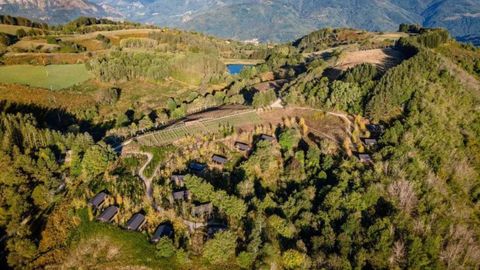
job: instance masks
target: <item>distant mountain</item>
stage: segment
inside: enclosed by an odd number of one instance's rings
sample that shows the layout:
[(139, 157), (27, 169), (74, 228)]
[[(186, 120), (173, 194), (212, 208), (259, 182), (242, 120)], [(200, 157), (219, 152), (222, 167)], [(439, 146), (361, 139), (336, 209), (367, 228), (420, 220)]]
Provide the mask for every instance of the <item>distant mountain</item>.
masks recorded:
[(140, 22), (188, 29), (210, 33), (218, 36), (245, 40), (254, 38), (264, 41), (285, 41), (297, 38), (315, 29), (326, 27), (349, 27), (380, 31), (395, 31), (400, 23), (417, 23), (430, 27), (445, 27), (458, 39), (468, 41), (478, 41), (480, 37), (480, 0), (345, 0), (341, 1), (333, 0), (179, 0), (79, 0), (74, 1), (60, 0), (0, 0), (0, 13), (6, 13), (34, 18), (34, 14), (40, 14), (39, 18), (48, 22), (63, 22), (77, 15), (106, 16)]
[(80, 16), (91, 16), (102, 17), (111, 15), (101, 7), (93, 3), (82, 0), (75, 0), (71, 1), (67, 0), (0, 0), (0, 13), (10, 15), (20, 16), (42, 21), (52, 23), (62, 23), (71, 20)]

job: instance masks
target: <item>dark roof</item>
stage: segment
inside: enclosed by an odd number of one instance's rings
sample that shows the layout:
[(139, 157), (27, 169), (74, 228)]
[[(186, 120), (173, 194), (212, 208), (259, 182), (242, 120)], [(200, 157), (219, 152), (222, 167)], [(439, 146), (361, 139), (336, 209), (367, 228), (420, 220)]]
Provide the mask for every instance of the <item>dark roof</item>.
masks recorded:
[(213, 205), (210, 203), (204, 203), (206, 204), (201, 204), (193, 207), (192, 210), (192, 215), (195, 216), (201, 215), (204, 214), (210, 214), (213, 210)]
[(212, 160), (216, 163), (220, 164), (224, 164), (228, 162), (228, 159), (226, 157), (218, 155), (214, 155), (212, 158)]
[(190, 196), (190, 192), (187, 190), (184, 190), (182, 191), (173, 192), (172, 194), (174, 199), (177, 200), (188, 200)]
[(170, 223), (164, 223), (160, 225), (159, 225), (155, 231), (154, 234), (151, 239), (151, 242), (156, 243), (163, 237), (167, 237), (172, 238), (174, 234), (174, 230), (172, 224)]
[(104, 210), (97, 218), (98, 221), (105, 222), (109, 222), (117, 215), (119, 208), (116, 206), (110, 206)]
[(226, 227), (228, 226), (222, 225), (216, 224), (218, 225), (209, 225), (207, 229), (207, 233), (209, 237), (213, 237), (216, 233), (224, 231), (228, 228)]
[(171, 177), (171, 181), (173, 181), (176, 185), (181, 186), (182, 186), (184, 185), (184, 181), (185, 175), (172, 175)]
[(276, 139), (272, 136), (264, 134), (262, 134), (259, 139), (262, 141), (269, 141), (271, 142), (275, 140)]
[(137, 213), (138, 214), (134, 214), (128, 221), (126, 225), (126, 229), (131, 230), (138, 230), (142, 227), (145, 222), (145, 217), (143, 214)]
[(250, 151), (251, 149), (251, 148), (248, 144), (240, 142), (236, 142), (235, 145), (236, 148), (242, 151)]
[(89, 205), (94, 206), (92, 207), (97, 208), (102, 205), (105, 200), (107, 196), (108, 195), (104, 192), (100, 192), (89, 201)]
[(359, 154), (358, 157), (359, 158), (361, 162), (368, 163), (372, 162), (373, 161), (370, 155), (366, 154)]
[(379, 135), (383, 133), (384, 131), (384, 127), (383, 125), (369, 124), (370, 125), (366, 125), (367, 130), (376, 135)]
[(189, 164), (189, 169), (196, 172), (201, 172), (205, 170), (207, 165), (196, 162), (193, 162)]

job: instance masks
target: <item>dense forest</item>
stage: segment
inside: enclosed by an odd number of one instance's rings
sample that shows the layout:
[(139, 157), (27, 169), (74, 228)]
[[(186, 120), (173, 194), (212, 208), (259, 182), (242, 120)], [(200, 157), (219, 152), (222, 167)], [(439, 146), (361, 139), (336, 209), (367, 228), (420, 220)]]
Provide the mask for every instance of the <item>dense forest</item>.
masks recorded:
[[(176, 80), (188, 84), (224, 83), (225, 88), (205, 93), (191, 91), (186, 98), (169, 97), (164, 107), (145, 115), (133, 108), (109, 124), (109, 132), (125, 138), (199, 111), (228, 104), (263, 110), (279, 98), (287, 108), (309, 108), (320, 122), (328, 112), (344, 115), (353, 132), (338, 142), (315, 136), (303, 117), (285, 117), (275, 125), (256, 125), (250, 130), (238, 131), (228, 126), (222, 127), (220, 134), (198, 134), (168, 145), (156, 146), (142, 145), (129, 156), (119, 155), (103, 136), (98, 136), (92, 123), (84, 123), (81, 128), (68, 128), (40, 117), (46, 109), (39, 107), (2, 107), (0, 126), (0, 207), (1, 254), (10, 267), (20, 269), (122, 267), (162, 269), (478, 269), (480, 265), (480, 94), (468, 75), (478, 79), (479, 56), (477, 48), (457, 44), (441, 29), (420, 30), (404, 24), (401, 29), (414, 35), (400, 38), (392, 48), (405, 54), (403, 62), (385, 71), (367, 62), (347, 69), (334, 79), (327, 76), (329, 65), (342, 57), (341, 53), (332, 53), (326, 58), (306, 61), (301, 54), (344, 44), (361, 42), (367, 33), (350, 30), (321, 30), (290, 44), (260, 49), (254, 53), (265, 59), (264, 63), (244, 69), (239, 75), (227, 76), (224, 63), (217, 59), (228, 47), (197, 34), (165, 35), (150, 33), (149, 39), (129, 38), (108, 54), (95, 56), (87, 65), (100, 83)], [(144, 214), (147, 221), (144, 233), (126, 232), (116, 226), (92, 221), (99, 212), (87, 205), (88, 200), (101, 191), (108, 192), (108, 204), (119, 206), (118, 224), (124, 224), (135, 212)], [(208, 162), (214, 154), (224, 155), (229, 161), (222, 167), (217, 164), (199, 173), (188, 166), (195, 161)], [(173, 224), (174, 236), (161, 238), (155, 245), (147, 242), (157, 224)], [(141, 151), (152, 153), (150, 165), (142, 169), (151, 177), (151, 190), (140, 182), (136, 174), (146, 160), (138, 155)], [(217, 232), (194, 233), (187, 226), (204, 222), (221, 227)], [(120, 89), (110, 88), (102, 97), (103, 102), (115, 104), (122, 94)], [(286, 82), (281, 87), (256, 90), (270, 76)], [(251, 152), (241, 154), (232, 144), (240, 139), (249, 142)], [(208, 218), (193, 211), (197, 205), (210, 205), (213, 209)], [(185, 173), (183, 186), (179, 187), (169, 179), (176, 173)], [(360, 140), (374, 136), (378, 143), (364, 149)], [(179, 200), (171, 198), (172, 192), (187, 191), (190, 198)], [(371, 162), (359, 162), (358, 154), (371, 154)], [(368, 129), (371, 124), (382, 125), (382, 133)], [(81, 25), (94, 25), (102, 22), (80, 20)], [(271, 140), (262, 139), (262, 134), (272, 134)], [(162, 50), (158, 44), (167, 44), (169, 50)], [(246, 56), (248, 49), (235, 52)], [(130, 51), (133, 47), (144, 51)]]

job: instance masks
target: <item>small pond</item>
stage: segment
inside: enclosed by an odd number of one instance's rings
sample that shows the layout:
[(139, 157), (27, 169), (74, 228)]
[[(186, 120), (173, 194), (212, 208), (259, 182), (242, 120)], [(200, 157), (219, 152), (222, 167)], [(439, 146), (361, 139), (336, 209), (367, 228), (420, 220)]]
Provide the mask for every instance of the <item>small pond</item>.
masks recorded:
[(228, 72), (232, 75), (236, 75), (240, 73), (244, 68), (245, 67), (251, 66), (252, 65), (236, 64), (230, 64), (228, 65), (227, 66)]

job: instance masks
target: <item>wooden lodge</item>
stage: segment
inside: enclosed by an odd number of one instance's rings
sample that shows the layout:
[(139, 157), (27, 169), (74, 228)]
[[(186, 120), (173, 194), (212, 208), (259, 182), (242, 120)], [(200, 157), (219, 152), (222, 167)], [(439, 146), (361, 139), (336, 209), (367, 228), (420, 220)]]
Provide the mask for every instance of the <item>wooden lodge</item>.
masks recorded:
[(224, 166), (228, 161), (228, 159), (226, 157), (218, 155), (214, 155), (212, 158), (212, 160), (215, 164)]
[(203, 204), (197, 205), (193, 207), (191, 212), (192, 216), (196, 216), (209, 215), (213, 212), (213, 207), (212, 203), (207, 203)]
[(152, 244), (153, 243), (158, 243), (162, 237), (167, 237), (171, 239), (172, 239), (174, 235), (174, 229), (171, 223), (164, 223), (160, 225), (159, 225), (155, 231), (151, 239)]
[(146, 222), (145, 217), (143, 214), (137, 213), (138, 214), (134, 214), (128, 221), (126, 225), (126, 229), (128, 230), (137, 231), (141, 229), (141, 228), (145, 223)]
[(119, 208), (116, 206), (110, 206), (104, 210), (97, 218), (98, 221), (103, 222), (111, 222), (116, 215), (118, 214)]
[(107, 195), (105, 192), (100, 192), (91, 199), (88, 203), (91, 206), (95, 209), (99, 209), (102, 206), (106, 199)]
[(244, 152), (248, 152), (252, 150), (251, 149), (250, 145), (249, 145), (245, 143), (239, 142), (235, 142), (235, 145), (234, 143), (235, 148), (239, 150)]

